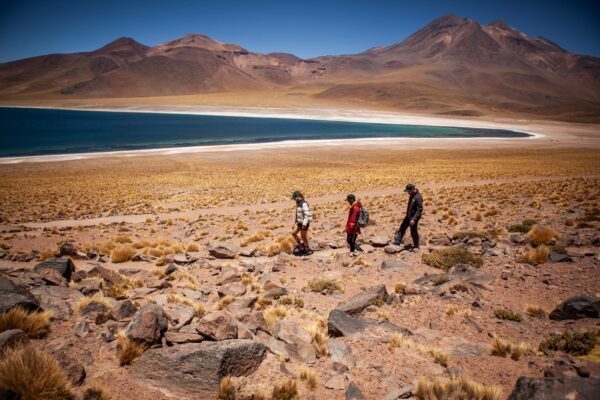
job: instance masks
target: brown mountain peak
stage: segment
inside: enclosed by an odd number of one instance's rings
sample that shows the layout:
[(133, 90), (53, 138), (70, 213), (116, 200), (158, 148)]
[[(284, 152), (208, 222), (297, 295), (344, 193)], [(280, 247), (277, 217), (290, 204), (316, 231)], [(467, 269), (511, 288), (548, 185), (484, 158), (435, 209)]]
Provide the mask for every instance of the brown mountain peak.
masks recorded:
[(137, 52), (142, 52), (146, 51), (149, 47), (142, 44), (131, 38), (127, 37), (121, 37), (117, 39), (96, 50), (95, 52), (100, 53), (108, 53), (118, 51), (122, 51), (127, 50)]

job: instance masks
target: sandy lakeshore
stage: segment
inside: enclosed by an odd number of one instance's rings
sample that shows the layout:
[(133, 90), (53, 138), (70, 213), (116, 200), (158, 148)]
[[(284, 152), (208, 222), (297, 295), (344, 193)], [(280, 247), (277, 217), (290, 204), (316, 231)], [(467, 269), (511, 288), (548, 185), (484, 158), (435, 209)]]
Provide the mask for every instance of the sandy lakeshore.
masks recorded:
[(583, 124), (497, 117), (475, 118), (442, 117), (430, 115), (408, 114), (394, 112), (336, 108), (299, 108), (293, 107), (279, 108), (233, 107), (192, 105), (145, 105), (129, 106), (123, 105), (81, 104), (76, 107), (70, 106), (55, 107), (39, 105), (34, 107), (41, 108), (59, 108), (72, 110), (136, 112), (200, 115), (231, 116), (319, 120), (371, 123), (501, 129), (527, 133), (532, 136), (525, 138), (385, 138), (283, 141), (267, 143), (198, 146), (139, 150), (24, 157), (12, 157), (0, 158), (0, 164), (23, 162), (55, 161), (92, 158), (108, 156), (167, 155), (193, 153), (245, 151), (305, 147), (335, 148), (337, 150), (346, 146), (357, 147), (411, 149), (443, 149), (526, 148), (600, 148), (600, 127), (596, 124)]

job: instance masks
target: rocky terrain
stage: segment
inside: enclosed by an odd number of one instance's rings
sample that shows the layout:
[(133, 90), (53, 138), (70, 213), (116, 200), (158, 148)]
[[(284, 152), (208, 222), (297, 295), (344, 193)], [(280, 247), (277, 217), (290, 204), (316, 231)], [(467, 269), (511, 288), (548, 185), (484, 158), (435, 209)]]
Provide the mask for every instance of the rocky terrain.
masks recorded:
[(0, 64), (0, 99), (3, 104), (30, 105), (45, 101), (49, 104), (77, 99), (89, 106), (96, 107), (114, 98), (125, 98), (131, 106), (149, 96), (160, 97), (161, 104), (191, 104), (204, 96), (211, 96), (213, 106), (219, 99), (215, 94), (230, 93), (238, 106), (255, 105), (257, 97), (271, 99), (275, 105), (304, 104), (347, 105), (456, 116), (476, 117), (489, 114), (524, 115), (570, 121), (599, 122), (600, 61), (596, 57), (572, 54), (544, 37), (532, 37), (498, 20), (486, 25), (464, 17), (448, 15), (434, 21), (401, 42), (385, 47), (375, 47), (358, 54), (319, 57), (305, 60), (288, 53), (260, 54), (198, 34), (192, 34), (152, 47), (145, 46), (130, 38), (120, 38), (97, 50), (70, 54), (51, 54)]
[[(175, 186), (166, 183), (183, 164), (148, 162), (156, 167), (151, 176), (162, 181), (163, 192), (149, 190), (138, 205), (117, 202), (92, 182), (94, 163), (66, 162), (55, 168), (77, 168), (81, 187), (95, 190), (97, 203), (88, 209), (75, 192), (55, 196), (44, 180), (56, 171), (48, 165), (2, 166), (2, 172), (32, 188), (21, 192), (22, 209), (8, 191), (19, 190), (10, 180), (2, 180), (3, 214), (0, 241), (0, 385), (2, 398), (20, 398), (209, 399), (531, 399), (593, 399), (600, 390), (599, 342), (600, 294), (599, 180), (595, 158), (582, 156), (563, 165), (555, 154), (537, 155), (535, 168), (519, 162), (490, 163), (490, 153), (480, 152), (455, 159), (479, 167), (476, 180), (470, 168), (453, 167), (454, 181), (444, 175), (454, 156), (449, 152), (440, 160), (431, 157), (418, 183), (426, 204), (421, 229), (423, 245), (419, 252), (389, 244), (406, 208), (400, 181), (409, 181), (410, 158), (390, 165), (389, 180), (385, 167), (367, 162), (356, 177), (357, 195), (370, 212), (371, 222), (359, 240), (363, 251), (353, 258), (346, 247), (343, 231), (347, 214), (344, 201), (348, 180), (337, 171), (346, 171), (351, 160), (330, 158), (323, 172), (340, 182), (319, 181), (307, 194), (316, 218), (310, 229), (311, 257), (291, 256), (293, 207), (285, 192), (276, 197), (277, 184), (292, 185), (275, 181), (286, 174), (262, 174), (261, 162), (249, 155), (240, 156), (218, 185), (212, 181), (205, 190), (192, 185), (198, 177), (184, 175)], [(246, 173), (253, 176), (255, 187), (264, 188), (262, 201), (243, 205), (236, 192)], [(133, 194), (149, 183), (141, 174), (132, 174), (124, 160), (112, 179), (117, 186), (127, 174)], [(182, 201), (182, 189), (198, 199), (213, 192), (220, 196), (211, 206)], [(298, 174), (313, 161), (302, 153), (295, 165)], [(47, 213), (34, 211), (45, 194)], [(274, 169), (278, 155), (267, 162)]]

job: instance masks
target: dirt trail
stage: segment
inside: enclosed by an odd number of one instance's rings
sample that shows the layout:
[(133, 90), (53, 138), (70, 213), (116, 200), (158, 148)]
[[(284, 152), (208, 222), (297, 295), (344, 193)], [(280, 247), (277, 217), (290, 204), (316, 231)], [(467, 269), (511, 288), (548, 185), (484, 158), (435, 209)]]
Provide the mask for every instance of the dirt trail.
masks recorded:
[[(68, 227), (105, 225), (124, 222), (133, 224), (145, 222), (147, 218), (156, 219), (175, 219), (182, 218), (193, 221), (202, 215), (234, 215), (247, 210), (252, 212), (275, 209), (279, 210), (293, 207), (291, 201), (280, 201), (278, 202), (244, 205), (226, 206), (185, 211), (170, 212), (151, 214), (140, 214), (122, 215), (76, 220), (59, 220), (37, 223), (28, 223), (22, 225), (32, 228), (59, 228)], [(524, 182), (544, 180), (557, 180), (577, 178), (599, 178), (598, 173), (588, 175), (564, 176), (530, 176), (514, 178), (483, 180), (424, 184), (418, 186), (422, 189), (431, 190), (443, 188), (479, 186), (489, 184), (502, 184), (514, 182)], [(403, 187), (393, 187), (359, 191), (355, 192), (358, 198), (392, 195), (394, 194), (403, 195)], [(343, 201), (347, 193), (343, 192), (310, 198), (310, 203), (315, 205), (337, 201)]]

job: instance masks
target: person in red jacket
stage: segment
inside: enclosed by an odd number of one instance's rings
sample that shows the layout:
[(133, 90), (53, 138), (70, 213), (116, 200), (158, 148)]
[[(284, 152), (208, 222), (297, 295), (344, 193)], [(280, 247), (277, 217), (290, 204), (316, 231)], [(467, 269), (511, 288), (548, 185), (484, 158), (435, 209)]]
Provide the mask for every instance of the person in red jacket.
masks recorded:
[(346, 200), (350, 205), (349, 213), (345, 231), (347, 235), (347, 242), (349, 246), (352, 255), (356, 255), (358, 250), (360, 249), (356, 243), (358, 235), (361, 231), (358, 222), (360, 212), (362, 205), (356, 198), (354, 194), (348, 194)]

